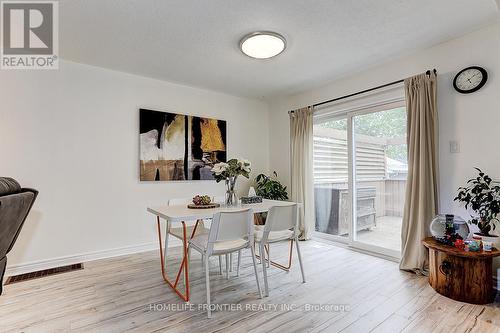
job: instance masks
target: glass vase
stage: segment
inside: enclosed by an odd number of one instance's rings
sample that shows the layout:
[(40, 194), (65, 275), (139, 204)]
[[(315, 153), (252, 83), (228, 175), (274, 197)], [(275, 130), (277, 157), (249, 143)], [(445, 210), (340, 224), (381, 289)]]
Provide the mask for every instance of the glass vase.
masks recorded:
[(235, 190), (236, 181), (237, 177), (235, 176), (231, 176), (233, 177), (227, 177), (225, 181), (226, 186), (225, 203), (226, 206), (236, 206), (238, 202), (238, 199), (236, 195)]
[(434, 238), (439, 239), (446, 237), (447, 224), (453, 232), (461, 236), (465, 240), (468, 236), (470, 231), (468, 225), (464, 219), (459, 216), (454, 215), (450, 214), (440, 214), (435, 217), (432, 221), (430, 226), (430, 230), (431, 234)]

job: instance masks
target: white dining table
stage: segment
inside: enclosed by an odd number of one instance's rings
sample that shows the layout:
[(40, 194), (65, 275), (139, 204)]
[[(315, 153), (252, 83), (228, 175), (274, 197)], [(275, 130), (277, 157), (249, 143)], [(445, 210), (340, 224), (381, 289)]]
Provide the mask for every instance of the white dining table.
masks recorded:
[[(188, 240), (194, 236), (198, 222), (204, 219), (212, 218), (214, 214), (221, 212), (234, 211), (251, 208), (255, 214), (267, 212), (274, 206), (287, 206), (295, 203), (288, 201), (284, 201), (268, 200), (264, 199), (261, 203), (243, 204), (229, 207), (222, 205), (220, 207), (204, 209), (196, 209), (188, 208), (187, 205), (165, 205), (148, 207), (147, 211), (156, 216), (157, 228), (159, 243), (159, 247), (161, 266), (161, 273), (164, 280), (175, 292), (184, 301), (189, 302), (190, 294), (189, 288), (188, 255)], [(175, 281), (172, 281), (167, 277), (165, 257), (167, 246), (166, 241), (164, 248), (162, 243), (161, 218), (167, 222), (166, 231), (166, 237), (168, 237), (168, 231), (171, 225), (179, 224), (182, 228), (183, 232), (183, 255), (181, 263), (179, 267)], [(186, 226), (187, 221), (197, 221), (190, 235)], [(180, 277), (184, 271), (184, 291), (178, 288)]]

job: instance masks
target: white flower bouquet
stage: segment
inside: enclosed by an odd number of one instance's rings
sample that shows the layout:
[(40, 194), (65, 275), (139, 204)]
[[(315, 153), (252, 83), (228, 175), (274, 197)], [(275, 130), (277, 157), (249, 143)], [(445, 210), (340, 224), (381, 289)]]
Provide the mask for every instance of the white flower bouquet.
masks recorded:
[(241, 175), (248, 179), (251, 171), (251, 165), (250, 161), (243, 159), (231, 159), (227, 162), (222, 162), (215, 164), (211, 171), (216, 181), (218, 182), (222, 181), (232, 177), (236, 178)]

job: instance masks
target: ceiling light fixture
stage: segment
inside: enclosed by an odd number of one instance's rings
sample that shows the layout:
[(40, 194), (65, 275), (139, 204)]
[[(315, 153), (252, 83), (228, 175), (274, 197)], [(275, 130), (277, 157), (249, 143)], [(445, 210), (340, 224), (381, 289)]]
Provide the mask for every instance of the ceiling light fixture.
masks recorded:
[(268, 31), (264, 31), (260, 32), (254, 32), (247, 35), (242, 38), (240, 42), (240, 48), (243, 53), (248, 56), (253, 58), (260, 59), (266, 59), (274, 57), (278, 55), (284, 51), (286, 47), (286, 42), (285, 38), (281, 35), (277, 33)]

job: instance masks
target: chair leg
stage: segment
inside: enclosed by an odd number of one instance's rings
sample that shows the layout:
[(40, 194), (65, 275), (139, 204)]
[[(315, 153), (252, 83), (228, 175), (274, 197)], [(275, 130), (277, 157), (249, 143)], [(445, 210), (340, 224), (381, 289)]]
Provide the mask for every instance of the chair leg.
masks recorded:
[(268, 259), (267, 263), (267, 267), (270, 268), (271, 259), (270, 258), (270, 246), (268, 243), (266, 248), (267, 250), (267, 257)]
[(205, 270), (206, 290), (206, 295), (207, 313), (207, 317), (210, 318), (211, 318), (210, 297), (210, 290), (209, 271), (209, 262), (208, 257), (206, 261), (205, 259)]
[[(264, 287), (265, 291), (264, 292), (264, 296), (269, 296), (267, 273), (267, 264), (265, 259), (261, 255), (262, 260), (261, 261), (263, 270), (264, 282)], [(264, 252), (264, 245), (265, 244), (261, 243), (259, 252), (263, 254)]]
[[(259, 264), (263, 263), (262, 262), (262, 253), (260, 253), (260, 245), (259, 247), (259, 252), (258, 250), (259, 255), (258, 260), (259, 258)], [(256, 252), (257, 248), (255, 246), (255, 245), (254, 243), (254, 249), (256, 253), (257, 251)]]
[[(255, 250), (253, 246), (250, 246), (252, 257), (253, 264), (255, 276), (256, 278), (257, 286), (259, 294), (259, 298), (263, 298), (259, 280), (257, 268), (255, 253)], [(241, 251), (240, 249), (238, 256), (238, 262), (240, 261)], [(239, 264), (238, 266), (238, 271), (239, 269)]]
[(222, 272), (222, 257), (223, 256), (219, 255), (219, 273), (220, 275), (224, 274)]
[[(262, 258), (267, 261), (267, 267), (270, 268), (271, 261), (270, 258), (270, 246), (268, 243), (266, 247), (265, 245), (264, 248), (265, 252)], [(266, 253), (267, 255), (267, 260), (266, 258)]]
[(299, 246), (299, 241), (297, 236), (295, 239), (297, 253), (299, 261), (299, 263), (301, 271), (303, 283), (305, 283), (306, 282), (304, 269), (303, 266), (302, 259)]
[(227, 254), (225, 254), (226, 270), (226, 278), (229, 279), (229, 255)]
[(230, 253), (229, 256), (229, 271), (232, 272), (233, 270), (233, 253)]
[[(241, 250), (239, 250), (238, 253), (237, 269), (237, 276), (239, 276), (241, 261)], [(251, 254), (254, 256), (254, 253)], [(253, 245), (252, 248), (253, 250)]]
[(2, 294), (3, 290), (3, 280), (6, 268), (7, 258), (8, 257), (3, 257), (5, 258), (0, 259), (0, 295)]

